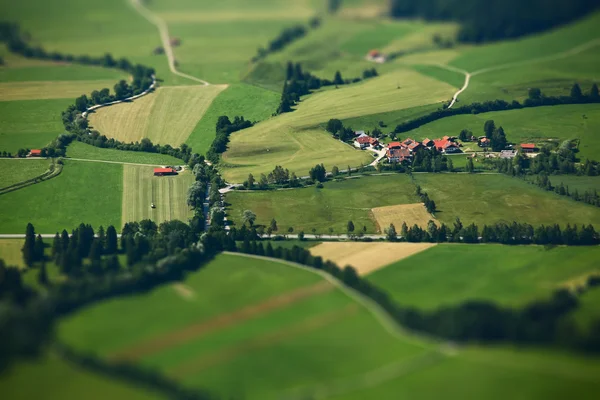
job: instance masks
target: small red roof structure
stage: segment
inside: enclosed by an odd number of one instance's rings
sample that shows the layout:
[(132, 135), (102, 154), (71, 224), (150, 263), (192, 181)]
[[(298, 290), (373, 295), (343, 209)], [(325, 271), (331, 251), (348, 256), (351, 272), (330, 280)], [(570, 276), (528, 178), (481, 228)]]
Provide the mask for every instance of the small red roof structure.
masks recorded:
[(356, 141), (360, 144), (370, 144), (373, 138), (372, 138), (366, 135), (365, 135), (357, 138)]
[(380, 55), (380, 52), (377, 50), (372, 50), (367, 54), (372, 57), (376, 57)]
[(528, 149), (533, 150), (537, 147), (536, 146), (535, 144), (528, 143), (526, 144), (522, 144), (519, 146), (523, 149)]
[(434, 140), (435, 147), (436, 147), (438, 151), (442, 151), (452, 147), (458, 148), (458, 145), (448, 139), (438, 139)]
[(171, 168), (155, 168), (154, 171), (154, 175), (162, 176), (163, 175), (171, 175), (176, 174), (176, 173), (175, 169)]
[(411, 155), (410, 151), (404, 148), (396, 148), (392, 149), (388, 149), (386, 153), (386, 155), (389, 159), (393, 158), (396, 159), (401, 162), (411, 157)]
[(375, 146), (379, 144), (379, 143), (378, 139), (369, 137), (369, 144), (372, 144), (370, 145)]
[(430, 140), (432, 139), (426, 138), (425, 138), (422, 143), (423, 145), (428, 147), (434, 145), (434, 141)]
[(402, 146), (403, 145), (399, 142), (391, 142), (388, 144), (388, 148), (390, 149), (401, 148)]
[(41, 150), (37, 149), (32, 149), (31, 151), (30, 149), (29, 156), (39, 156), (37, 157), (41, 156)]

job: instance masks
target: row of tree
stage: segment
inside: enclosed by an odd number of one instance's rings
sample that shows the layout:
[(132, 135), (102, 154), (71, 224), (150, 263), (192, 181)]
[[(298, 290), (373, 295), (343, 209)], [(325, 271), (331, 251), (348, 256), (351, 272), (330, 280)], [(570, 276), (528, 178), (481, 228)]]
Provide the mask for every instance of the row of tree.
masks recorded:
[(600, 6), (600, 0), (531, 0), (527, 1), (513, 0), (391, 0), (390, 5), (390, 14), (397, 18), (423, 18), (429, 20), (438, 21), (442, 20), (459, 22), (461, 26), (456, 39), (465, 42), (479, 42), (500, 40), (517, 37), (543, 31), (577, 19), (592, 11)]
[(544, 173), (539, 173), (532, 182), (532, 183), (545, 190), (552, 191), (561, 196), (567, 196), (576, 201), (578, 201), (598, 207), (600, 207), (600, 196), (596, 190), (586, 190), (582, 193), (577, 189), (570, 191), (568, 186), (561, 182), (559, 185), (553, 185), (548, 175)]
[(581, 90), (578, 84), (574, 84), (570, 96), (547, 96), (543, 95), (540, 89), (534, 88), (529, 90), (528, 98), (522, 103), (516, 100), (509, 102), (502, 100), (487, 101), (482, 103), (476, 102), (466, 105), (458, 107), (448, 108), (444, 107), (428, 114), (402, 123), (396, 126), (394, 133), (401, 133), (410, 131), (428, 123), (444, 118), (456, 115), (472, 114), (476, 114), (494, 111), (502, 111), (525, 108), (566, 104), (577, 104), (600, 103), (600, 96), (598, 92), (598, 86), (594, 84), (587, 95), (581, 94)]
[(245, 120), (243, 116), (235, 116), (233, 122), (229, 118), (228, 116), (220, 116), (217, 121), (216, 126), (216, 135), (206, 155), (206, 158), (216, 165), (219, 161), (220, 154), (224, 153), (227, 149), (230, 134), (237, 131), (248, 128), (254, 125), (252, 121)]
[(258, 50), (256, 55), (252, 58), (252, 62), (256, 62), (264, 58), (270, 54), (280, 51), (292, 43), (306, 36), (310, 29), (315, 29), (321, 26), (321, 21), (319, 17), (314, 17), (309, 22), (308, 27), (300, 24), (291, 27), (285, 28), (280, 32), (278, 36), (271, 40), (266, 47), (260, 47)]

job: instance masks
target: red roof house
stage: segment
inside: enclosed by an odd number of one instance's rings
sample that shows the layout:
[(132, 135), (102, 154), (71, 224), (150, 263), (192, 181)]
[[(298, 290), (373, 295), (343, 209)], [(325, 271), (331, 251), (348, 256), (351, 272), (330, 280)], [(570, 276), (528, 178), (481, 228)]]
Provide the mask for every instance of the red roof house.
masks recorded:
[(526, 143), (528, 144), (522, 144), (520, 145), (521, 149), (525, 152), (535, 152), (537, 149), (536, 145), (531, 143)]
[(409, 160), (412, 156), (409, 150), (405, 148), (395, 148), (393, 149), (388, 149), (386, 153), (389, 162), (403, 162)]
[(157, 176), (171, 175), (175, 175), (178, 173), (172, 168), (155, 168), (154, 171), (154, 175)]
[(441, 152), (450, 153), (459, 152), (460, 150), (459, 146), (455, 143), (451, 141), (448, 139), (436, 139), (435, 141), (434, 139), (434, 144), (437, 150)]
[(28, 155), (30, 157), (40, 157), (41, 155), (41, 150), (37, 149), (31, 149)]
[(424, 139), (422, 143), (424, 145), (422, 146), (430, 147), (434, 145), (434, 141), (428, 138), (427, 138), (425, 139)]
[(398, 148), (398, 149), (403, 147), (401, 143), (399, 142), (391, 142), (388, 144), (388, 148), (390, 149), (394, 149)]

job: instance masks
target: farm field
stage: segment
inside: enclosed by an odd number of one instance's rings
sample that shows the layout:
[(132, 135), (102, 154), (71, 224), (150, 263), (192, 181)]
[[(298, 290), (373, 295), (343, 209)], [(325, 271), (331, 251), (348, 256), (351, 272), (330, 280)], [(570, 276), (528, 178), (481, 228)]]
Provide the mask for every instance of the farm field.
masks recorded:
[(61, 120), (61, 112), (73, 103), (73, 99), (52, 99), (44, 100), (0, 101), (0, 149), (15, 154), (19, 148), (43, 148), (65, 130)]
[(155, 165), (159, 166), (166, 165), (179, 165), (184, 162), (177, 158), (164, 154), (130, 151), (96, 147), (82, 142), (74, 141), (68, 146), (67, 153), (67, 157), (92, 160), (97, 160), (128, 163), (134, 163)]
[(572, 193), (576, 190), (581, 194), (587, 191), (600, 191), (600, 178), (598, 177), (564, 175), (566, 176), (555, 176), (551, 177), (551, 181), (554, 186), (559, 185), (562, 183), (566, 186), (568, 186), (570, 192)]
[(434, 309), (442, 306), (453, 305), (469, 300), (487, 300), (508, 306), (521, 306), (533, 300), (546, 297), (555, 289), (567, 286), (573, 278), (581, 277), (594, 272), (600, 272), (597, 262), (600, 252), (600, 247), (559, 247), (548, 249), (541, 246), (465, 245), (459, 244), (441, 244), (381, 269), (370, 275), (368, 279), (386, 291), (400, 303), (426, 309)]
[(168, 144), (177, 147), (185, 142), (197, 123), (201, 119), (213, 100), (226, 86), (222, 85), (200, 86), (160, 87), (153, 93), (138, 99), (133, 102), (117, 104), (109, 107), (102, 108), (89, 115), (90, 124), (104, 135), (129, 143), (139, 141), (143, 138), (149, 138), (153, 143)]
[(45, 99), (60, 99), (64, 98), (73, 99), (83, 94), (89, 95), (93, 90), (98, 90), (107, 87), (112, 88), (119, 80), (94, 80), (92, 81), (37, 81), (15, 82), (0, 82), (0, 100), (5, 101)]
[(0, 159), (0, 170), (3, 171), (0, 175), (0, 189), (33, 178), (42, 174), (47, 171), (52, 161), (43, 159), (38, 160), (24, 159)]
[[(146, 389), (135, 387), (125, 383), (83, 370), (79, 367), (61, 359), (55, 353), (49, 352), (35, 362), (21, 361), (0, 378), (0, 389), (4, 396), (12, 400), (38, 399), (42, 398), (50, 400), (76, 400), (84, 398), (94, 400), (103, 400), (109, 398), (116, 400), (158, 400), (162, 397)], [(31, 384), (31, 380), (35, 380), (36, 384)]]
[[(149, 218), (158, 224), (165, 221), (178, 220), (185, 222), (194, 215), (187, 204), (187, 191), (195, 179), (191, 171), (184, 171), (176, 176), (154, 176), (152, 167), (132, 165), (123, 165), (122, 223), (138, 221)], [(151, 208), (151, 203), (155, 204), (156, 208)]]
[(342, 268), (349, 265), (355, 268), (360, 276), (372, 273), (385, 266), (394, 263), (428, 249), (437, 244), (431, 243), (363, 243), (341, 242), (326, 242), (311, 248), (310, 251), (313, 256), (319, 256), (326, 260), (331, 260)]
[(457, 137), (462, 129), (470, 129), (476, 137), (483, 135), (483, 127), (486, 120), (494, 120), (496, 125), (504, 128), (508, 141), (519, 144), (531, 142), (542, 143), (548, 140), (554, 140), (559, 143), (565, 140), (579, 139), (579, 151), (578, 155), (582, 160), (589, 159), (596, 160), (600, 151), (600, 139), (596, 133), (600, 128), (600, 104), (586, 104), (584, 105), (564, 105), (474, 114), (453, 116), (432, 122), (399, 136), (404, 137), (412, 137), (416, 139), (436, 138), (448, 135)]
[(70, 230), (83, 222), (90, 224), (94, 227), (113, 225), (119, 230), (121, 226), (121, 202), (123, 179), (123, 166), (112, 164), (66, 161), (62, 173), (58, 176), (49, 180), (0, 196), (0, 208), (12, 212), (0, 214), (0, 233), (23, 233), (28, 222), (32, 222), (39, 233), (54, 233), (63, 229)]
[[(3, 259), (7, 265), (16, 266), (23, 266), (23, 257), (21, 249), (22, 249), (24, 242), (22, 239), (0, 239), (0, 259)], [(23, 232), (25, 231), (23, 228)]]
[[(328, 381), (356, 376), (385, 365), (424, 355), (423, 347), (389, 335), (366, 310), (316, 275), (275, 262), (232, 255), (220, 255), (201, 271), (190, 274), (183, 284), (194, 293), (194, 297), (182, 297), (171, 284), (144, 295), (112, 300), (88, 308), (64, 321), (59, 328), (60, 338), (80, 349), (95, 348), (102, 357), (136, 360), (146, 366), (159, 368), (188, 386), (202, 386), (225, 397), (243, 394), (246, 399), (276, 399), (284, 391), (292, 393)], [(109, 334), (117, 325), (121, 334), (117, 336)], [(350, 348), (360, 348), (361, 352), (351, 352)], [(155, 319), (157, 311), (165, 318)], [(138, 326), (146, 326), (142, 332)], [(278, 380), (269, 379), (276, 375)]]
[(414, 204), (405, 204), (373, 208), (371, 211), (379, 228), (378, 231), (383, 232), (392, 224), (399, 229), (405, 223), (410, 227), (417, 225), (423, 228), (427, 228), (428, 222), (435, 219), (432, 215), (428, 213), (423, 203), (416, 203)]
[(52, 82), (69, 81), (75, 83), (78, 81), (109, 81), (114, 82), (110, 85), (111, 89), (118, 80), (128, 78), (127, 74), (122, 71), (114, 69), (91, 66), (84, 66), (75, 64), (44, 62), (46, 64), (40, 65), (21, 66), (21, 63), (34, 61), (29, 59), (15, 55), (11, 55), (6, 59), (3, 68), (0, 68), (0, 82)]
[(600, 227), (600, 210), (596, 207), (571, 200), (565, 197), (544, 191), (521, 180), (498, 174), (492, 175), (479, 175), (415, 174), (416, 181), (437, 205), (436, 218), (451, 227), (458, 216), (464, 225), (475, 223), (481, 230), (484, 224), (490, 225), (499, 222), (511, 223), (515, 221), (534, 225), (549, 224), (590, 224)]
[[(326, 167), (349, 164), (354, 165), (366, 161), (365, 155), (335, 140), (323, 130), (313, 127), (334, 118), (346, 118), (436, 103), (450, 98), (454, 90), (451, 86), (409, 70), (401, 70), (363, 82), (336, 89), (328, 89), (305, 97), (295, 111), (274, 117), (251, 128), (231, 134), (228, 151), (222, 155), (227, 167), (222, 173), (228, 181), (241, 182), (251, 173), (256, 175), (269, 172), (278, 164), (295, 172), (304, 174), (317, 163), (325, 161)], [(403, 82), (402, 87), (398, 90), (398, 82)]]
[(215, 128), (219, 116), (226, 115), (232, 119), (236, 116), (243, 116), (246, 120), (255, 121), (260, 121), (268, 119), (277, 108), (280, 100), (280, 93), (271, 91), (246, 84), (235, 84), (230, 86), (218, 95), (212, 102), (206, 112), (192, 131), (186, 142), (194, 151), (202, 154), (206, 152), (209, 148), (216, 135)]
[(323, 189), (312, 187), (299, 189), (272, 191), (229, 192), (226, 196), (228, 219), (240, 225), (243, 210), (252, 210), (257, 216), (256, 225), (268, 225), (273, 217), (277, 222), (281, 233), (287, 232), (288, 227), (293, 227), (296, 233), (303, 231), (307, 234), (312, 233), (313, 227), (319, 234), (329, 234), (329, 228), (333, 228), (334, 234), (346, 234), (347, 221), (352, 220), (358, 233), (365, 225), (368, 233), (376, 233), (377, 226), (371, 214), (371, 208), (391, 205), (416, 203), (419, 199), (414, 193), (415, 189), (407, 175), (386, 175), (348, 179), (341, 182), (326, 182)]

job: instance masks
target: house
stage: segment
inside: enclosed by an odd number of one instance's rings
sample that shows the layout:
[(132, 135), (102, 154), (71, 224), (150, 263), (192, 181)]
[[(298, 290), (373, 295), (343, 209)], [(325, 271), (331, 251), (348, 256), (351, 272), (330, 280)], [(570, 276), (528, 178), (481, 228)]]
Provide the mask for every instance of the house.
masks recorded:
[(167, 167), (169, 168), (155, 168), (154, 171), (154, 176), (174, 175), (177, 175), (177, 173), (175, 169), (173, 168)]
[(369, 137), (371, 138), (369, 138), (369, 143), (371, 147), (375, 147), (379, 145), (379, 143), (378, 139), (374, 138)]
[(385, 63), (387, 59), (387, 58), (384, 54), (377, 50), (372, 50), (367, 53), (366, 57), (366, 60), (378, 63)]
[(428, 138), (427, 138), (423, 140), (422, 145), (429, 148), (434, 146), (434, 141)]
[(355, 137), (357, 137), (361, 136), (366, 135), (365, 131), (355, 131), (354, 133)]
[(414, 152), (418, 150), (418, 149), (422, 147), (421, 143), (410, 138), (406, 138), (401, 144), (402, 148), (407, 148), (409, 151)]
[(386, 156), (389, 162), (392, 163), (394, 162), (399, 163), (410, 160), (412, 156), (409, 150), (405, 148), (396, 148), (392, 149), (388, 149), (386, 153)]
[(354, 141), (354, 145), (356, 148), (363, 149), (371, 145), (373, 138), (365, 134), (358, 136)]
[(535, 144), (529, 143), (525, 144), (521, 144), (520, 146), (523, 152), (528, 153), (532, 153), (537, 151), (538, 150)]
[(399, 149), (403, 147), (401, 143), (399, 142), (391, 142), (388, 144), (388, 148), (391, 149)]
[(27, 156), (28, 157), (41, 157), (41, 150), (37, 149), (32, 149)]
[(489, 138), (485, 137), (479, 139), (478, 144), (481, 147), (489, 147), (491, 144), (491, 142)]
[(500, 153), (499, 157), (503, 159), (511, 159), (515, 157), (517, 153), (517, 151), (515, 150), (502, 150)]
[(449, 139), (438, 139), (434, 140), (434, 145), (437, 150), (444, 153), (448, 154), (453, 153), (457, 153), (461, 151), (459, 145), (448, 138)]

